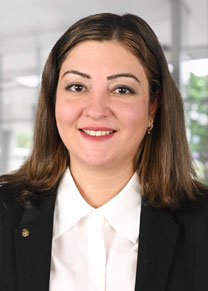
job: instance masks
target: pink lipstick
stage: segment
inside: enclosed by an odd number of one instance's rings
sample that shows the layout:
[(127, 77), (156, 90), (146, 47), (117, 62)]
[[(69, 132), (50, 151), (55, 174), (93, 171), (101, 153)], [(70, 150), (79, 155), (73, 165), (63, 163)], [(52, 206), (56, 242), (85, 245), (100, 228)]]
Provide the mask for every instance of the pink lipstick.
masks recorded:
[(78, 129), (83, 137), (89, 140), (96, 141), (101, 141), (108, 140), (113, 137), (116, 132), (117, 131), (111, 128), (105, 127), (99, 127), (89, 126), (91, 127), (86, 127)]

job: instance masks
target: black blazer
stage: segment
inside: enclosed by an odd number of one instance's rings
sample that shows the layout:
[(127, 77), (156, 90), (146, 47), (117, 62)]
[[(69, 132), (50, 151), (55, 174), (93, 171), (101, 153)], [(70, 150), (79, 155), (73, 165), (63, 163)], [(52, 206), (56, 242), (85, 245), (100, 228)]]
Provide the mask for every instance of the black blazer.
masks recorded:
[[(188, 203), (179, 211), (172, 213), (167, 210), (159, 210), (142, 203), (139, 242), (135, 291), (208, 291), (208, 195), (204, 194), (204, 197), (199, 198), (197, 203)], [(49, 287), (50, 265), (54, 207), (56, 195), (56, 191), (50, 193), (50, 197), (39, 207), (28, 209), (24, 209), (19, 206), (12, 197), (15, 191), (9, 190), (4, 185), (0, 190), (0, 291), (48, 291)], [(69, 285), (69, 291), (84, 291), (82, 290), (71, 290)]]

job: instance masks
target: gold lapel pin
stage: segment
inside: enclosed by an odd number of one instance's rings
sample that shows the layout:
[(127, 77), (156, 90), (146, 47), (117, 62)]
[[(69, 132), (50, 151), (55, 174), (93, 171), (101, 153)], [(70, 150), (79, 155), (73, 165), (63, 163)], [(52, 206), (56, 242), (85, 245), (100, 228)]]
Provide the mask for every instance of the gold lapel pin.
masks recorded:
[(22, 237), (28, 237), (30, 234), (29, 230), (25, 228), (23, 229), (22, 230)]

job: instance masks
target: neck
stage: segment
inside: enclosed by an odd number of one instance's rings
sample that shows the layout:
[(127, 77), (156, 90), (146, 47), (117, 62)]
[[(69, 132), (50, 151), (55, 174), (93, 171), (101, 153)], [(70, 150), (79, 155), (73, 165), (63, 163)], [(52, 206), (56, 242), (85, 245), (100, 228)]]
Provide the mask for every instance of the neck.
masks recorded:
[(128, 167), (120, 167), (117, 169), (108, 169), (108, 170), (100, 168), (101, 169), (95, 168), (91, 168), (83, 166), (78, 165), (71, 162), (70, 167), (71, 172), (76, 185), (80, 192), (83, 197), (92, 207), (97, 208), (105, 204), (114, 197), (123, 189), (130, 179), (134, 173), (132, 165)]

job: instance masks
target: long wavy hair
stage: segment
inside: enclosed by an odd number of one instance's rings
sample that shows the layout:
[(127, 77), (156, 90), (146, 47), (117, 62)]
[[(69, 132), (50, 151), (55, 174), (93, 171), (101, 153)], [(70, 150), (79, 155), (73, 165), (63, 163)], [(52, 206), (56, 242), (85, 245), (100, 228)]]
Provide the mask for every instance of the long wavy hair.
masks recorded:
[(197, 189), (203, 187), (197, 179), (186, 137), (183, 102), (180, 94), (169, 72), (166, 60), (160, 45), (156, 36), (148, 24), (138, 16), (130, 14), (120, 15), (106, 13), (101, 13), (84, 18), (74, 24), (61, 36), (52, 49), (46, 63), (43, 71), (34, 135), (34, 145), (30, 156), (18, 171), (1, 177), (0, 181), (19, 188), (18, 199), (22, 201), (39, 201), (47, 197), (48, 190), (57, 186), (66, 168), (70, 163), (69, 154), (59, 135), (56, 124), (55, 115), (56, 90), (60, 69), (71, 49), (79, 43), (88, 40), (102, 41), (106, 40), (119, 42), (125, 45), (141, 62), (145, 70), (149, 83), (149, 89), (150, 103), (158, 98), (159, 107), (154, 122), (154, 127), (150, 135), (145, 135), (136, 158), (135, 167), (139, 176), (143, 195), (151, 205), (158, 208), (167, 207), (173, 209), (178, 208), (186, 199), (193, 200)]

